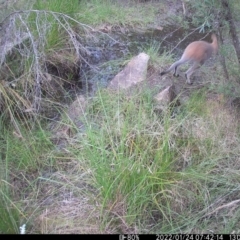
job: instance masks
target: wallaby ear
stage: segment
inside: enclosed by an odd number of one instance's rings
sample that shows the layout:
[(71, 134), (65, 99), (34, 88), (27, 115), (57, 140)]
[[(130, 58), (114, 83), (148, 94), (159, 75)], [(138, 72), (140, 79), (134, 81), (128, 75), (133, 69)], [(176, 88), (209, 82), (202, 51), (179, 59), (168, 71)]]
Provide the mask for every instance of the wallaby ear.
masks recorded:
[(214, 33), (212, 33), (211, 37), (212, 41), (211, 45), (212, 45), (214, 52), (215, 55), (218, 51), (218, 42), (217, 35)]

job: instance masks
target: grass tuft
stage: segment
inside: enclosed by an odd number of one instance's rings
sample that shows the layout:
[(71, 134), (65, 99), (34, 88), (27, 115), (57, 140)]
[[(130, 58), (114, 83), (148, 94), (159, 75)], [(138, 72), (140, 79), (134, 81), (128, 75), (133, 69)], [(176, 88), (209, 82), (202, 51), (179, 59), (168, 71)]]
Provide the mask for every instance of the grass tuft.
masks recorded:
[(83, 0), (80, 3), (80, 11), (78, 15), (77, 14), (77, 19), (81, 22), (92, 25), (111, 24), (111, 25), (124, 26), (146, 26), (146, 25), (154, 22), (154, 17), (157, 9), (150, 5), (146, 8), (142, 8), (141, 4), (133, 6), (129, 5), (125, 6), (116, 1), (108, 0), (93, 0), (89, 1)]

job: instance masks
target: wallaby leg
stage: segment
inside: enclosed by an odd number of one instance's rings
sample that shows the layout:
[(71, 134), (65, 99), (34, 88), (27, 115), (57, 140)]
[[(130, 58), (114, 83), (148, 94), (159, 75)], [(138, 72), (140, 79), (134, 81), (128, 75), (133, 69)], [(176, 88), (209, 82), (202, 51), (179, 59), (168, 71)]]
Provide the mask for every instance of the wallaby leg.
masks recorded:
[(187, 80), (186, 82), (189, 84), (192, 84), (190, 78), (191, 75), (199, 68), (201, 67), (199, 66), (203, 65), (195, 62), (190, 68), (186, 71), (185, 76)]
[(179, 66), (183, 64), (189, 60), (185, 60), (181, 59), (177, 61), (170, 66), (169, 69), (166, 70), (161, 72), (160, 74), (161, 76), (173, 70), (174, 72), (173, 71), (173, 76), (177, 76), (175, 77), (179, 76)]
[(175, 65), (173, 76), (178, 77), (179, 75), (179, 67), (178, 69), (179, 65), (177, 65), (176, 67)]
[(181, 59), (174, 63), (172, 66), (174, 66), (174, 71), (173, 76), (178, 77), (179, 75), (179, 70), (180, 68), (179, 67), (183, 64), (189, 61), (187, 60), (183, 60), (181, 57)]

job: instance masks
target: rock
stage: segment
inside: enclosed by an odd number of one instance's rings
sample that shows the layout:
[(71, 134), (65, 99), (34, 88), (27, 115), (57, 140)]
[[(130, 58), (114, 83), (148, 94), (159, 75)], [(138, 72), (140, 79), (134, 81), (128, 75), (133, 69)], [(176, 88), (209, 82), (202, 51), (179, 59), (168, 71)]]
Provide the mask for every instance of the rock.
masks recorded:
[(60, 149), (65, 148), (68, 143), (69, 138), (73, 135), (72, 134), (70, 126), (61, 124), (61, 125), (56, 126), (52, 133), (51, 141)]
[(80, 95), (79, 94), (75, 100), (69, 107), (66, 113), (67, 117), (69, 118), (70, 122), (69, 124), (66, 124), (64, 119), (59, 121), (59, 123), (54, 126), (53, 127), (52, 133), (52, 137), (51, 139), (54, 144), (58, 146), (58, 148), (62, 149), (67, 145), (70, 138), (73, 137), (74, 133), (75, 133), (74, 128), (71, 123), (72, 123), (78, 128), (83, 128), (84, 125), (80, 119), (80, 117), (84, 115), (87, 104), (87, 101), (84, 96)]
[(161, 112), (167, 110), (172, 103), (174, 103), (174, 105), (180, 105), (179, 99), (175, 100), (176, 98), (175, 86), (174, 85), (170, 85), (163, 90), (154, 97), (156, 104), (156, 110), (161, 111)]
[(111, 81), (108, 87), (108, 88), (116, 90), (119, 89), (127, 89), (136, 84), (144, 80), (145, 80), (147, 71), (149, 57), (148, 55), (144, 53), (140, 53), (139, 55), (131, 59), (131, 60), (124, 69), (115, 76)]
[(81, 121), (80, 122), (80, 117), (84, 115), (85, 113), (86, 105), (87, 107), (87, 102), (84, 96), (83, 95), (79, 95), (75, 100), (69, 107), (67, 111), (67, 115), (71, 120), (77, 127), (81, 127), (83, 125)]

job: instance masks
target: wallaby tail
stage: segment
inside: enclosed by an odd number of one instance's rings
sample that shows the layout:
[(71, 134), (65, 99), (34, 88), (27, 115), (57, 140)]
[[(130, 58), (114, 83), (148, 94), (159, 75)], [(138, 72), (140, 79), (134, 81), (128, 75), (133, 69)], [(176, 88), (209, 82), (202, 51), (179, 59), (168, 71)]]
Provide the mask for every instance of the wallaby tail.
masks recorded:
[(161, 76), (173, 70), (174, 70), (174, 76), (176, 74), (178, 66), (186, 62), (188, 60), (183, 60), (181, 57), (181, 59), (172, 64), (169, 68), (169, 69), (166, 70), (160, 73)]

